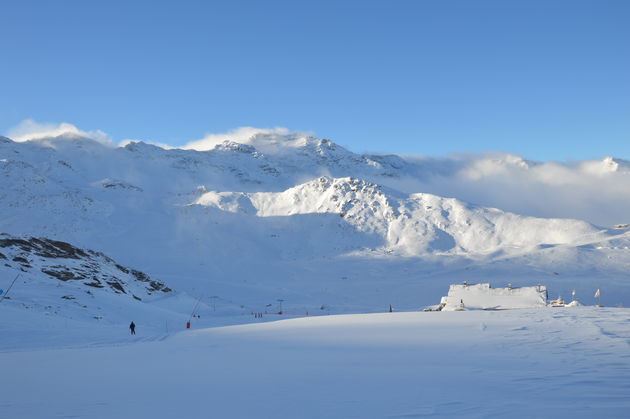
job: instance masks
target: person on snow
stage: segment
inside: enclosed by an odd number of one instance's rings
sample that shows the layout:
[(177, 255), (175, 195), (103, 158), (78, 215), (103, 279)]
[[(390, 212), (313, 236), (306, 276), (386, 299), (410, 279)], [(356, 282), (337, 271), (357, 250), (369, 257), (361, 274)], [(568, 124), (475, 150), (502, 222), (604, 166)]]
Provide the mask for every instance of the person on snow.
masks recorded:
[(132, 321), (130, 325), (129, 326), (131, 333), (131, 335), (135, 335), (136, 334), (135, 331), (135, 327), (136, 327), (133, 321)]

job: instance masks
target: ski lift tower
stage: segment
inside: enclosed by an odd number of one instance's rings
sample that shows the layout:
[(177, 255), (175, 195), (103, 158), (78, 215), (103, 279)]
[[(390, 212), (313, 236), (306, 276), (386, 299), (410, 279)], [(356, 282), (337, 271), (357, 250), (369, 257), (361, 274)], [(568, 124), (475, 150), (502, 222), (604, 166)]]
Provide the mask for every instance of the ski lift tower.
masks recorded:
[(213, 312), (216, 312), (216, 300), (220, 297), (216, 296), (211, 296), (210, 298), (212, 301)]
[(279, 303), (279, 310), (278, 314), (282, 315), (283, 313), (282, 304), (284, 301), (283, 299), (279, 299), (277, 300)]

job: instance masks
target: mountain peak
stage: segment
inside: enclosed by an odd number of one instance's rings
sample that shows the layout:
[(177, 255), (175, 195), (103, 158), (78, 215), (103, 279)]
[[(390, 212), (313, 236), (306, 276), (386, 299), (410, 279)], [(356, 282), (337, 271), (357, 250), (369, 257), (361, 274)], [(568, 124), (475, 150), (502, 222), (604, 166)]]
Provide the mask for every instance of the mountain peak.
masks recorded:
[(630, 161), (614, 158), (609, 156), (602, 159), (602, 163), (605, 168), (612, 172), (630, 172)]
[(245, 144), (229, 140), (226, 140), (221, 143), (216, 145), (212, 150), (215, 151), (234, 151), (249, 154), (254, 154), (259, 152), (257, 150), (253, 145)]
[(39, 137), (27, 140), (28, 143), (40, 145), (40, 146), (57, 150), (62, 149), (81, 149), (95, 151), (107, 147), (114, 147), (111, 142), (104, 141), (87, 136), (80, 133), (67, 132), (56, 136)]
[(328, 139), (321, 139), (313, 136), (300, 133), (257, 133), (251, 137), (246, 143), (252, 146), (266, 154), (283, 154), (296, 149), (301, 150), (312, 151), (320, 155), (332, 153), (340, 151), (345, 153), (349, 153), (348, 151)]
[(133, 152), (144, 152), (161, 151), (165, 150), (163, 148), (156, 145), (151, 144), (140, 141), (131, 141), (122, 147), (122, 148), (128, 151)]

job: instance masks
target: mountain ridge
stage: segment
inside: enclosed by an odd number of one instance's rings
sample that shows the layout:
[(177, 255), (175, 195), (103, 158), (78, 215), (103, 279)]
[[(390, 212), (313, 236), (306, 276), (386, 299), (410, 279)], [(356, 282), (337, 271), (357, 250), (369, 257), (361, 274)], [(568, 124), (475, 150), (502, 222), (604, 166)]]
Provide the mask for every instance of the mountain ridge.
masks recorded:
[[(410, 296), (426, 285), (436, 293), (450, 275), (475, 280), (486, 276), (504, 278), (509, 271), (520, 272), (511, 281), (515, 284), (542, 280), (539, 275), (571, 279), (576, 287), (589, 287), (593, 275), (609, 279), (620, 295), (630, 295), (628, 284), (621, 279), (630, 262), (629, 241), (624, 229), (605, 229), (581, 220), (524, 216), (430, 193), (401, 191), (386, 184), (388, 179), (411, 177), (422, 168), (398, 156), (357, 155), (327, 140), (295, 135), (291, 148), (275, 142), (270, 153), (254, 147), (265, 139), (258, 138), (247, 144), (225, 141), (206, 151), (167, 149), (136, 141), (119, 148), (80, 137), (49, 139), (18, 143), (9, 140), (0, 142), (0, 229), (10, 234), (43, 237), (105, 252), (123, 264), (136, 266), (154, 276), (164, 278), (167, 286), (185, 293), (218, 292), (246, 295), (250, 305), (260, 298), (268, 301), (278, 294), (288, 296), (305, 309), (315, 299), (348, 310), (370, 307), (383, 293), (407, 306), (414, 306)], [(531, 171), (535, 164), (516, 157), (491, 163), (497, 167), (513, 166)], [(362, 283), (366, 290), (366, 297), (350, 297)], [(418, 302), (432, 302), (436, 297), (419, 293)], [(561, 291), (572, 283), (559, 282), (555, 286)], [(402, 289), (407, 296), (396, 296)]]

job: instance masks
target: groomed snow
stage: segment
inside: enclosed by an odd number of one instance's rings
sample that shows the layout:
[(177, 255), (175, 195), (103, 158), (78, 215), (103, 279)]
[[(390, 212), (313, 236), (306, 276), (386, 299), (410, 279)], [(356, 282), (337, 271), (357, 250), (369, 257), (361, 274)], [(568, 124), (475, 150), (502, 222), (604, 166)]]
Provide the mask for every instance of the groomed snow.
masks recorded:
[[(173, 335), (146, 334), (140, 322), (137, 337), (127, 336), (126, 324), (121, 325), (116, 343), (86, 344), (63, 350), (47, 349), (48, 343), (39, 335), (25, 333), (23, 339), (37, 350), (14, 349), (0, 354), (0, 418), (79, 417), (102, 418), (211, 418), (328, 418), (505, 417), (526, 418), (537, 417), (625, 418), (630, 408), (630, 309), (580, 307), (571, 309), (555, 309), (424, 313), (420, 312), (310, 317), (276, 322), (184, 331)], [(3, 330), (16, 329), (2, 320)]]

